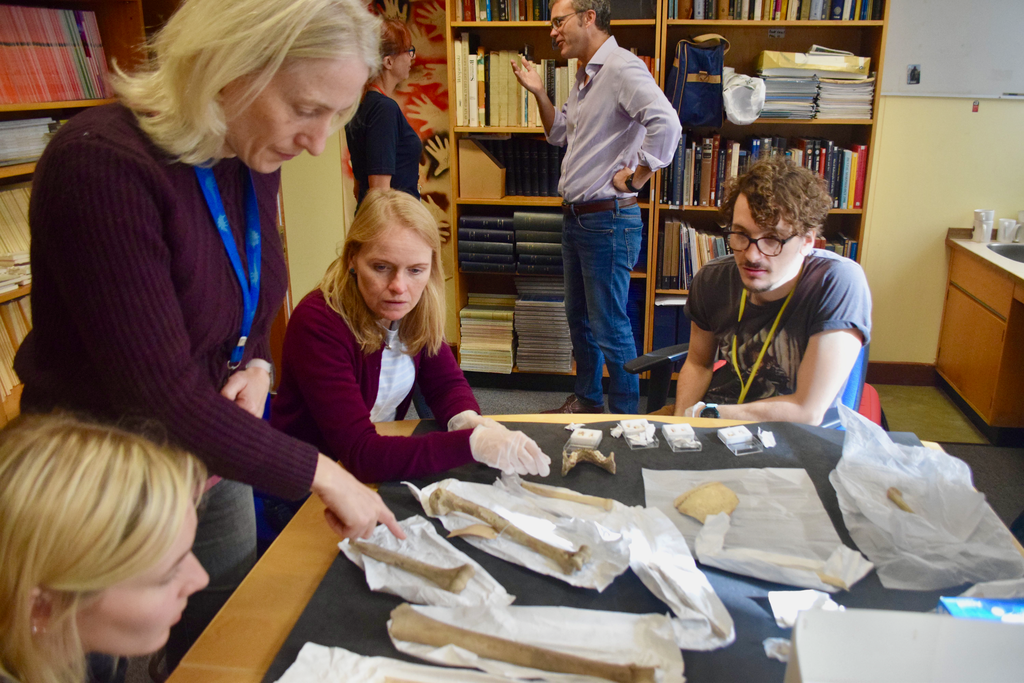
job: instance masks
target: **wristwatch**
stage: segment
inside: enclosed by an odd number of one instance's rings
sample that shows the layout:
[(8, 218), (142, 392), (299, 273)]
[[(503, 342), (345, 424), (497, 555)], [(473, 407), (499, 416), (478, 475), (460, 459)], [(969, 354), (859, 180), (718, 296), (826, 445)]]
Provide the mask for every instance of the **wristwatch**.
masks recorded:
[(720, 418), (720, 415), (717, 404), (712, 403), (708, 403), (701, 412), (700, 415), (701, 418)]
[(633, 186), (632, 181), (634, 177), (635, 172), (628, 175), (625, 179), (625, 185), (629, 191), (635, 193), (639, 193), (640, 189)]

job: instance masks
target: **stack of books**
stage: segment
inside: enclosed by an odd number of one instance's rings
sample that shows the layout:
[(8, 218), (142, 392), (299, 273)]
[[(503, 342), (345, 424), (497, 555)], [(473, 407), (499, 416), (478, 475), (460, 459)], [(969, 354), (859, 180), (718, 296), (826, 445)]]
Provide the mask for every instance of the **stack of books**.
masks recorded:
[(821, 79), (817, 104), (817, 113), (816, 118), (823, 119), (837, 118), (842, 119), (871, 119), (875, 84), (875, 77), (862, 80)]
[(514, 364), (515, 347), (514, 330), (514, 316), (516, 304), (516, 294), (497, 294), (469, 293), (467, 305), (459, 312), (461, 341), (459, 349), (461, 370), (470, 371), (510, 374)]
[(4, 399), (9, 396), (20, 381), (13, 369), (14, 356), (21, 343), (32, 327), (30, 296), (25, 296), (16, 300), (0, 305), (0, 340), (0, 398)]
[(52, 134), (57, 129), (57, 123), (51, 118), (35, 118), (7, 121), (0, 121), (0, 166), (19, 164), (36, 161), (41, 155)]
[(517, 369), (526, 372), (544, 372), (567, 373), (572, 371), (572, 347), (564, 304), (564, 285), (562, 277), (516, 277), (515, 282), (519, 297), (515, 305), (515, 328), (518, 338)]
[(783, 20), (880, 20), (884, 9), (882, 0), (667, 0), (669, 18), (687, 19), (750, 20), (756, 21)]
[(565, 147), (557, 147), (550, 145), (542, 138), (513, 137), (509, 135), (473, 135), (472, 137), (485, 147), (506, 169), (506, 183), (505, 194), (511, 196), (541, 196), (554, 197), (558, 196), (558, 185), (561, 174), (561, 163), (565, 153)]
[(521, 275), (563, 275), (563, 270), (561, 244), (562, 236), (563, 216), (561, 212), (548, 212), (516, 211), (513, 218), (515, 235), (516, 259), (516, 272)]
[(696, 271), (710, 260), (731, 253), (728, 244), (722, 236), (702, 233), (698, 232), (688, 221), (667, 220), (659, 231), (659, 243), (657, 261), (656, 285), (658, 290), (688, 290)]
[(478, 272), (511, 273), (515, 272), (514, 240), (513, 219), (508, 217), (494, 216), (461, 216), (458, 222), (458, 248), (459, 268), (461, 272)]
[(0, 5), (0, 104), (80, 100), (112, 97), (112, 91), (108, 83), (109, 73), (95, 13), (91, 11)]
[(656, 350), (675, 345), (689, 342), (690, 336), (690, 322), (684, 309), (688, 297), (684, 295), (669, 295), (663, 294), (655, 296), (652, 349)]
[(28, 216), (30, 196), (30, 185), (26, 183), (14, 186), (8, 186), (0, 190), (0, 254), (28, 253), (30, 240)]
[(759, 118), (770, 119), (813, 119), (816, 110), (814, 101), (818, 95), (818, 80), (814, 78), (764, 78), (766, 90), (765, 103)]

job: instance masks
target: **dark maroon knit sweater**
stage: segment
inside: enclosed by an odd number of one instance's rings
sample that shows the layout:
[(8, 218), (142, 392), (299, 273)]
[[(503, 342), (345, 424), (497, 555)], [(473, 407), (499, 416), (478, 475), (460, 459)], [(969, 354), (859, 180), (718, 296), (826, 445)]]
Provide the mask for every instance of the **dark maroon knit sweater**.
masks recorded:
[[(55, 135), (36, 168), (30, 209), (33, 329), (18, 352), (14, 367), (25, 385), (21, 409), (39, 413), (62, 407), (108, 420), (148, 418), (164, 426), (172, 440), (203, 458), (211, 472), (290, 499), (309, 492), (317, 460), (316, 448), (286, 436), (218, 394), (230, 372), (225, 364), (240, 332), (242, 292), (200, 190), (193, 167), (173, 161), (150, 142), (126, 107), (108, 104), (76, 115)], [(253, 175), (259, 200), (262, 236), (262, 270), (260, 300), (242, 364), (255, 357), (269, 359), (269, 330), (287, 288), (287, 274), (276, 224), (279, 173)], [(235, 158), (217, 163), (213, 171), (244, 263), (243, 164)]]

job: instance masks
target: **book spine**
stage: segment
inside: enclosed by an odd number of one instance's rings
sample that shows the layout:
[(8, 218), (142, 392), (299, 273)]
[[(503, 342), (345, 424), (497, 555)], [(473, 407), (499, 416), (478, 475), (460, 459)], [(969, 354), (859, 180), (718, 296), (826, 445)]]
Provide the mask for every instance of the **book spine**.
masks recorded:
[(516, 267), (516, 273), (524, 275), (563, 275), (564, 269), (562, 265), (543, 265), (520, 263)]
[(478, 96), (479, 94), (477, 76), (478, 71), (477, 62), (477, 54), (471, 51), (467, 56), (467, 66), (466, 91), (468, 94), (468, 123), (470, 127), (479, 127), (480, 123), (478, 114), (479, 110), (479, 103)]
[(856, 152), (857, 156), (857, 174), (853, 208), (858, 209), (863, 208), (863, 198), (865, 187), (868, 150), (866, 145), (854, 145), (853, 148)]
[(480, 263), (500, 263), (511, 264), (515, 262), (515, 257), (511, 254), (501, 254), (477, 252), (473, 253), (464, 252), (460, 250), (459, 257), (459, 262), (462, 263), (466, 261), (470, 261)]
[(524, 254), (518, 254), (518, 259), (520, 263), (542, 265), (558, 265), (562, 263), (562, 259), (561, 255), (533, 254)]
[(561, 243), (562, 239), (560, 232), (552, 232), (529, 230), (516, 230), (515, 235), (516, 242), (538, 242)]
[(709, 206), (717, 206), (719, 172), (721, 167), (719, 160), (719, 154), (721, 143), (721, 138), (719, 134), (712, 135), (712, 148), (711, 181), (709, 195)]
[(560, 256), (562, 252), (560, 243), (539, 242), (516, 242), (516, 252), (519, 254), (535, 254), (558, 255)]
[(478, 126), (486, 126), (487, 101), (486, 72), (486, 63), (487, 57), (484, 49), (480, 46), (477, 50), (477, 116)]
[(829, 20), (841, 20), (843, 16), (844, 0), (831, 0), (829, 15)]
[(515, 273), (515, 263), (491, 263), (471, 261), (465, 261), (460, 263), (459, 267), (462, 272), (497, 273)]
[(463, 102), (465, 94), (465, 64), (462, 60), (462, 38), (456, 38), (453, 47), (453, 52), (455, 63), (456, 118), (458, 126), (465, 126), (466, 124), (464, 113)]
[(513, 215), (514, 226), (516, 231), (543, 231), (549, 233), (561, 233), (563, 228), (564, 220), (561, 213), (533, 211), (515, 211)]
[(460, 256), (465, 253), (470, 254), (506, 254), (510, 255), (514, 253), (514, 243), (483, 241), (464, 240), (460, 237), (458, 245)]

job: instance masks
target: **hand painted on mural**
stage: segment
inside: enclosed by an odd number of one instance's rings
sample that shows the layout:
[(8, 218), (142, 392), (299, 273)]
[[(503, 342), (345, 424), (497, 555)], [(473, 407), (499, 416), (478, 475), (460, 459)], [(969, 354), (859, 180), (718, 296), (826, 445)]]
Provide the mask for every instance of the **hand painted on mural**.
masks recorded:
[(450, 238), (450, 225), (448, 212), (437, 205), (433, 197), (429, 195), (422, 197), (422, 204), (426, 207), (437, 223), (442, 243), (447, 244)]
[(404, 22), (407, 22), (409, 18), (409, 6), (407, 3), (404, 8), (401, 7), (400, 0), (382, 0), (376, 4), (382, 9), (381, 15), (388, 18), (394, 18), (399, 19)]
[(447, 75), (446, 64), (442, 63), (423, 64), (422, 68), (415, 69), (414, 76), (417, 83), (424, 86), (434, 84), (439, 84), (441, 93), (447, 89)]
[(410, 32), (412, 44), (416, 47), (417, 52), (416, 59), (417, 63), (421, 64), (437, 60), (446, 62), (447, 56), (446, 48), (443, 40), (443, 36), (439, 39), (433, 39), (424, 31), (423, 27), (413, 24), (408, 24), (407, 26)]
[(434, 177), (439, 176), (450, 168), (450, 159), (449, 142), (448, 138), (438, 135), (426, 141), (424, 146), (425, 150), (436, 162), (433, 172)]
[(446, 19), (445, 5), (434, 0), (430, 2), (424, 3), (419, 3), (416, 8), (415, 14), (417, 25), (424, 26), (428, 25), (434, 28), (427, 33), (428, 38), (443, 35)]
[(418, 131), (421, 135), (436, 131), (448, 131), (448, 119), (447, 112), (439, 108), (438, 104), (428, 99), (426, 95), (411, 99), (406, 108), (407, 118), (422, 121), (424, 125), (420, 126)]

